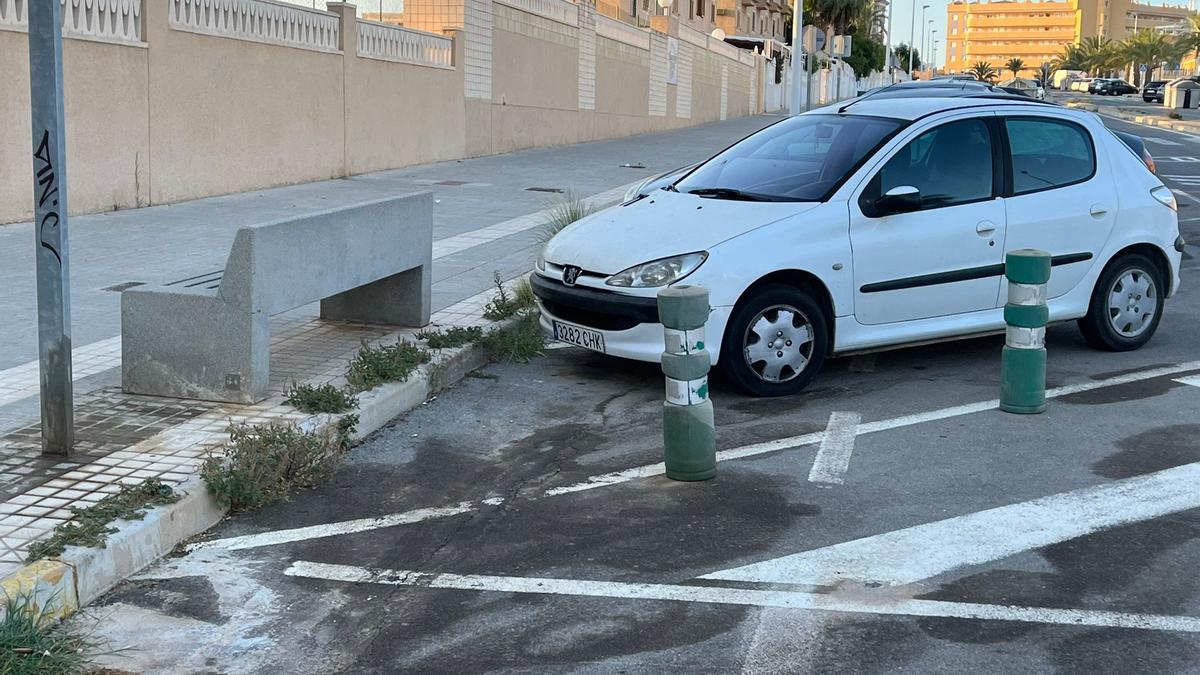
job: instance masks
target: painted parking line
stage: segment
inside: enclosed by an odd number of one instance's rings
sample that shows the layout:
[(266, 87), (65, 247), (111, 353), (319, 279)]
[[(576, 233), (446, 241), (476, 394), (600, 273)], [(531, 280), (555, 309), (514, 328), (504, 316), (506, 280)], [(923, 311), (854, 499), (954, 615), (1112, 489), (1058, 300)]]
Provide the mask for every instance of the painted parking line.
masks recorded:
[(1184, 144), (1179, 142), (1151, 136), (1147, 136), (1142, 139), (1147, 142), (1169, 146), (1183, 146)]
[(434, 573), (405, 570), (378, 569), (304, 561), (296, 561), (284, 571), (287, 576), (339, 582), (525, 594), (716, 604), (873, 615), (925, 617), (1007, 621), (1069, 626), (1122, 628), (1194, 633), (1200, 632), (1200, 620), (1195, 617), (1033, 607), (910, 599), (881, 598), (873, 601), (867, 594), (858, 593), (853, 597), (803, 592), (666, 584), (652, 584), (570, 579)]
[[(447, 507), (422, 508), (401, 513), (270, 532), (199, 543), (189, 548), (253, 548), (384, 528), (474, 512), (480, 507), (465, 502)], [(998, 400), (990, 400), (856, 425), (855, 436), (991, 410), (998, 407)], [(1112, 378), (1050, 389), (1046, 395), (1050, 398), (1126, 384), (1200, 369), (1200, 361), (1186, 363), (1127, 374)], [(582, 483), (546, 490), (541, 497), (549, 497), (618, 484), (664, 474), (665, 468), (662, 462), (592, 477)], [(825, 431), (802, 435), (718, 452), (718, 460), (723, 461), (798, 448), (823, 442)], [(492, 505), (496, 498), (479, 503)]]
[(966, 566), (990, 562), (1121, 525), (1130, 524), (1200, 507), (1200, 463), (1192, 463), (1153, 473), (968, 514), (707, 574), (702, 579), (772, 583), (828, 585), (850, 580), (887, 585), (902, 585), (918, 582)]
[[(479, 505), (468, 501), (446, 507), (422, 508), (400, 513), (377, 517), (359, 519), (305, 527), (273, 531), (194, 543), (185, 548), (189, 552), (202, 549), (241, 550), (375, 530), (468, 513), (479, 509)], [(493, 506), (503, 502), (503, 498), (490, 498), (479, 503)]]
[(1174, 381), (1182, 384), (1198, 387), (1200, 387), (1200, 375), (1192, 376), (1180, 378), (1175, 379)]
[[(856, 435), (879, 432), (997, 409), (1000, 400), (994, 399), (859, 424)], [(1177, 374), (1200, 369), (1200, 360), (1125, 374), (1120, 376), (1048, 389), (1046, 395), (1048, 399)], [(592, 489), (664, 474), (666, 469), (661, 462), (615, 472), (593, 476), (582, 482), (547, 490), (545, 494), (549, 496)], [(719, 451), (716, 460), (724, 461), (795, 449), (821, 442), (826, 434), (822, 431)]]
[(808, 477), (808, 481), (816, 483), (842, 484), (850, 462), (858, 426), (861, 420), (860, 414), (853, 412), (832, 412)]

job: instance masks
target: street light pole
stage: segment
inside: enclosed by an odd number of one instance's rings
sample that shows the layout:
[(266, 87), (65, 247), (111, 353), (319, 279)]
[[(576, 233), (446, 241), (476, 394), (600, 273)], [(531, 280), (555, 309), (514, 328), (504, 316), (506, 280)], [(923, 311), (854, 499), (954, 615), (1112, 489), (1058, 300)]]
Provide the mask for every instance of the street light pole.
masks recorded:
[(896, 0), (889, 0), (887, 7), (887, 23), (885, 52), (886, 56), (885, 67), (889, 76), (889, 80), (893, 83), (895, 82), (894, 67), (893, 61), (894, 59), (894, 54), (892, 32), (892, 26), (893, 8)]
[(931, 73), (931, 78), (936, 72), (936, 33), (939, 32), (935, 29), (931, 29), (931, 32), (929, 42), (931, 57), (927, 63)]
[[(929, 6), (925, 4), (922, 8), (921, 17), (922, 26), (921, 41), (921, 46), (919, 52), (918, 51), (919, 56), (924, 56), (925, 42), (924, 38), (926, 25), (925, 13)], [(922, 60), (918, 57), (917, 64), (917, 68), (921, 69)]]
[[(802, 60), (803, 48), (801, 42), (801, 38), (803, 23), (803, 0), (793, 0), (792, 58), (791, 78), (792, 82), (790, 113), (792, 115), (800, 114), (804, 106), (807, 92), (807, 80), (802, 77), (805, 72)], [(801, 95), (801, 81), (805, 82), (804, 90), (805, 96)]]
[(924, 30), (923, 28), (922, 45), (922, 60), (924, 67), (923, 69), (928, 69), (929, 61), (928, 62), (929, 45), (932, 41), (932, 30), (931, 26), (935, 22), (931, 19), (927, 21), (926, 25), (930, 27), (931, 35), (929, 41), (926, 41), (924, 34)]
[[(913, 12), (910, 23), (909, 57), (908, 72), (911, 80), (913, 64), (913, 55), (915, 43), (915, 21), (916, 17), (915, 4), (914, 2)], [(928, 5), (925, 5), (922, 11), (928, 8)]]
[(27, 3), (28, 37), (33, 160), (34, 209), (40, 378), (40, 397), (43, 455), (69, 455), (73, 447), (72, 341), (71, 343), (67, 186), (63, 92), (62, 11), (60, 2), (53, 0)]

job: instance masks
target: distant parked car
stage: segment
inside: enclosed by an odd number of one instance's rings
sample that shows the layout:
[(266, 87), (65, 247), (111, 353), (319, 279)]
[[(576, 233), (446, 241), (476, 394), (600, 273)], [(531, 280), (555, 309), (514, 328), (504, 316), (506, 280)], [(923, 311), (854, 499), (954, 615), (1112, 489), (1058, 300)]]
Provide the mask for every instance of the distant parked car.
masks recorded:
[(1101, 95), (1120, 95), (1137, 93), (1138, 91), (1134, 86), (1122, 79), (1117, 78), (1115, 79), (1106, 78), (1097, 80), (1095, 86), (1095, 93)]
[(1035, 80), (1023, 78), (1013, 78), (999, 83), (998, 87), (1009, 92), (1032, 97), (1040, 100), (1045, 98), (1045, 89)]
[(1071, 82), (1069, 91), (1087, 92), (1092, 78), (1080, 78)]
[(1092, 94), (1096, 94), (1098, 90), (1103, 84), (1107, 82), (1107, 78), (1093, 78), (1088, 81), (1086, 89), (1087, 93)]
[(1168, 81), (1162, 80), (1148, 82), (1142, 89), (1142, 97), (1145, 102), (1153, 102), (1162, 103), (1164, 99), (1165, 88)]

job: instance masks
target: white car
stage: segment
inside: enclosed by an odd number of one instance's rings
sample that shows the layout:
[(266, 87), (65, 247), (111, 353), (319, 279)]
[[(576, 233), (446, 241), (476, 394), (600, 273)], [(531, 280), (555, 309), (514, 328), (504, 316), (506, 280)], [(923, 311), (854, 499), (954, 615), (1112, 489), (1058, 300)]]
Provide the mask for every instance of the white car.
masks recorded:
[(754, 134), (657, 189), (569, 225), (548, 242), (531, 277), (545, 329), (561, 340), (620, 357), (658, 362), (664, 343), (654, 298), (664, 286), (681, 283), (709, 288), (711, 309), (706, 334), (712, 357), (734, 383), (753, 395), (783, 395), (799, 391), (813, 379), (827, 356), (1002, 331), (1006, 288), (1003, 273), (1006, 250), (1040, 248), (1053, 254), (1048, 299), (1051, 321), (1076, 320), (1091, 345), (1108, 350), (1135, 350), (1151, 338), (1162, 316), (1164, 300), (1178, 289), (1182, 249), (1173, 194), (1095, 114), (1021, 97), (968, 93), (962, 97), (865, 97), (785, 119)]

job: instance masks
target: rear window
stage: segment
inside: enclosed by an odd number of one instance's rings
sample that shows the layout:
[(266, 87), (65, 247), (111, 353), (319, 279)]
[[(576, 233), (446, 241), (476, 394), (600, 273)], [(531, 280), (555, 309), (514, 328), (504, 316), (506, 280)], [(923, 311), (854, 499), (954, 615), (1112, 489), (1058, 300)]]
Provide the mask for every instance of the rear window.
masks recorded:
[(1092, 141), (1087, 131), (1074, 123), (1044, 118), (1009, 118), (1005, 120), (1012, 161), (1014, 194), (1024, 194), (1074, 184), (1087, 180), (1094, 174), (1095, 160)]

